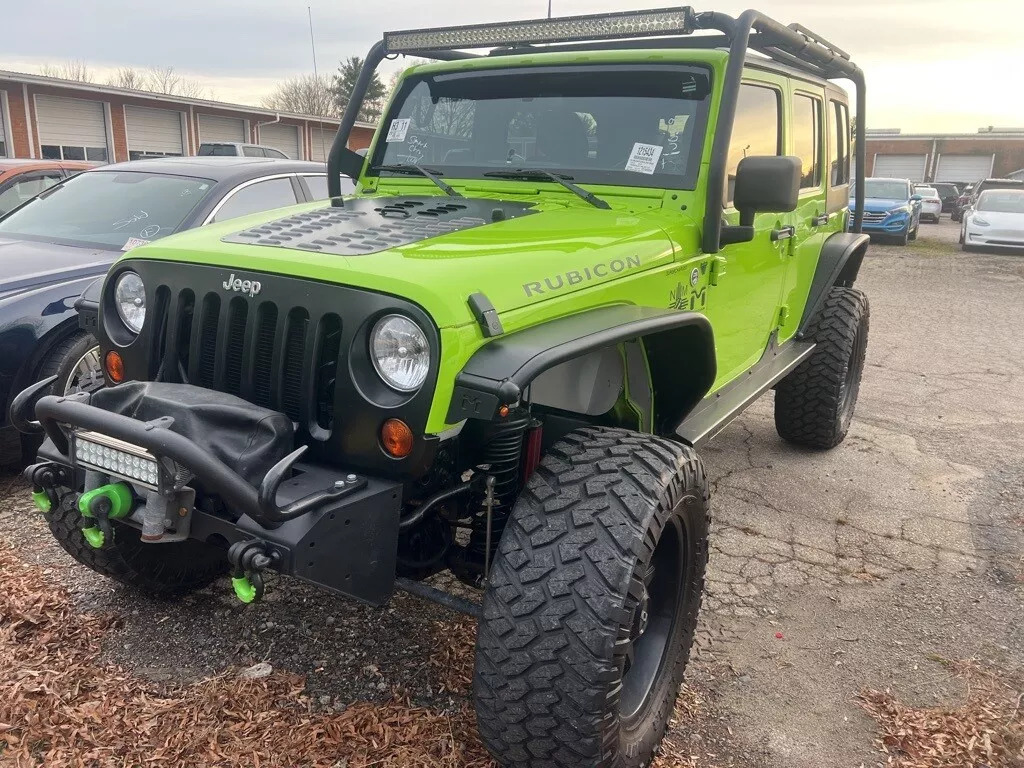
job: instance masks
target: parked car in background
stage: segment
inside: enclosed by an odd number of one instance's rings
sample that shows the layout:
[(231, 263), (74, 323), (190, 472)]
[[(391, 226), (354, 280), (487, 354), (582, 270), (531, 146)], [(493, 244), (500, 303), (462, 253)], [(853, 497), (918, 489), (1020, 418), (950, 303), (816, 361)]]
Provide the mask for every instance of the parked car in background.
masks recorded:
[(81, 161), (63, 161), (24, 159), (1, 159), (0, 164), (0, 216), (7, 213), (46, 189), (73, 175), (93, 167), (96, 163)]
[(965, 213), (961, 230), (960, 243), (963, 251), (970, 251), (982, 247), (994, 247), (1024, 249), (1024, 187), (1017, 189), (991, 189), (982, 191), (976, 201)]
[(957, 208), (952, 217), (954, 221), (962, 221), (966, 211), (974, 206), (981, 193), (987, 190), (996, 189), (1024, 189), (1024, 180), (1008, 178), (989, 178), (968, 187), (963, 195), (958, 199)]
[(929, 186), (937, 190), (939, 197), (942, 202), (942, 212), (947, 213), (951, 212), (957, 200), (961, 193), (959, 185), (949, 182), (932, 182)]
[(236, 142), (202, 142), (196, 155), (201, 156), (255, 157), (262, 157), (278, 159), (289, 159), (287, 155), (279, 150), (268, 146)]
[(921, 199), (920, 201), (921, 207), (920, 217), (922, 221), (928, 221), (936, 223), (940, 220), (942, 209), (942, 201), (936, 188), (932, 186), (917, 185), (914, 189), (914, 194), (920, 195)]
[[(921, 196), (915, 193), (910, 179), (902, 179), (874, 177), (865, 179), (865, 205), (862, 231), (874, 237), (880, 237), (892, 240), (901, 245), (906, 245), (909, 240), (916, 239), (920, 224)], [(851, 193), (851, 207), (854, 199)]]
[(55, 184), (0, 220), (0, 421), (0, 465), (21, 459), (21, 436), (8, 424), (10, 399), (29, 383), (57, 374), (56, 393), (86, 391), (100, 386), (103, 380), (98, 349), (92, 335), (79, 329), (74, 304), (83, 289), (104, 272), (123, 251), (186, 229), (247, 214), (327, 197), (326, 168), (322, 163), (244, 158), (169, 157), (101, 166)]

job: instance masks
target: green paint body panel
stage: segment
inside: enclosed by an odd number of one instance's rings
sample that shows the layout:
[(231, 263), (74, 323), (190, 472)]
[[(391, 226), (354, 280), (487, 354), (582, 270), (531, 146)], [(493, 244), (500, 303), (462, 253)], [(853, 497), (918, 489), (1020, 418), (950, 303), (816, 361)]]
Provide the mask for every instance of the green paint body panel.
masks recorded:
[[(728, 246), (716, 255), (702, 253), (700, 243), (707, 178), (727, 53), (707, 50), (628, 50), (598, 52), (504, 56), (425, 65), (409, 70), (416, 73), (573, 64), (638, 63), (701, 63), (713, 74), (709, 117), (703, 141), (700, 170), (694, 190), (582, 184), (611, 205), (611, 210), (598, 210), (553, 182), (444, 178), (464, 196), (532, 202), (536, 213), (434, 237), (365, 256), (342, 256), (295, 249), (222, 242), (222, 237), (288, 215), (329, 205), (323, 201), (252, 215), (178, 234), (132, 250), (122, 259), (176, 261), (219, 266), (234, 272), (277, 274), (354, 287), (402, 297), (418, 304), (433, 318), (440, 331), (440, 368), (426, 431), (434, 435), (452, 426), (445, 422), (456, 376), (476, 350), (487, 342), (466, 302), (469, 295), (482, 290), (495, 306), (506, 334), (591, 308), (619, 304), (703, 311), (713, 324), (718, 370), (712, 393), (745, 373), (760, 357), (774, 331), (784, 343), (800, 325), (821, 245), (827, 235), (843, 229), (846, 215), (832, 215), (828, 225), (812, 230), (804, 224), (825, 207), (825, 186), (803, 193), (797, 212), (757, 215), (755, 241)], [(357, 185), (358, 196), (444, 195), (425, 178), (367, 176), (365, 170)], [(749, 67), (748, 78), (778, 88), (787, 124), (795, 78)], [(769, 239), (772, 228), (794, 225), (798, 236), (776, 244)], [(801, 81), (800, 90), (810, 89), (828, 104), (823, 86)], [(783, 136), (783, 154), (793, 153), (788, 129)], [(727, 207), (725, 219), (738, 224), (738, 212)]]

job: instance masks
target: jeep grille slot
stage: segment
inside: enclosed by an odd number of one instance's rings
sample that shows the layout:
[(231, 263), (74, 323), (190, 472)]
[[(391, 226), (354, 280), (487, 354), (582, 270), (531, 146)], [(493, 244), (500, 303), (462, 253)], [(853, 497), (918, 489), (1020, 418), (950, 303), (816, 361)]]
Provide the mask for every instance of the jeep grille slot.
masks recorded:
[(312, 415), (317, 427), (325, 433), (316, 434), (316, 430), (311, 430), (319, 439), (327, 439), (333, 427), (335, 390), (337, 381), (337, 373), (341, 342), (341, 321), (339, 316), (333, 313), (328, 313), (321, 318), (319, 325), (315, 347), (314, 397), (314, 411)]
[(242, 367), (246, 324), (248, 312), (248, 303), (243, 297), (236, 297), (230, 301), (228, 319), (228, 335), (225, 353), (225, 391), (237, 395), (241, 395)]
[(296, 308), (289, 311), (282, 367), (281, 410), (297, 422), (302, 418), (301, 408), (303, 399), (303, 379), (306, 335), (309, 322), (308, 313), (304, 309)]
[(253, 401), (258, 405), (270, 407), (271, 403), (274, 342), (276, 337), (277, 313), (277, 306), (269, 302), (265, 302), (259, 306), (257, 330), (253, 360)]
[(217, 359), (216, 351), (220, 306), (220, 296), (216, 294), (207, 294), (203, 300), (201, 320), (197, 329), (198, 341), (198, 352), (196, 364), (196, 374), (192, 377), (198, 385), (209, 388), (214, 388), (215, 382), (215, 371)]
[(195, 296), (192, 290), (184, 289), (178, 297), (176, 317), (168, 326), (171, 331), (176, 333), (176, 337), (170, 345), (172, 351), (177, 350), (178, 371), (172, 370), (164, 372), (172, 381), (177, 379), (182, 371), (188, 371), (191, 357), (191, 338), (194, 314)]

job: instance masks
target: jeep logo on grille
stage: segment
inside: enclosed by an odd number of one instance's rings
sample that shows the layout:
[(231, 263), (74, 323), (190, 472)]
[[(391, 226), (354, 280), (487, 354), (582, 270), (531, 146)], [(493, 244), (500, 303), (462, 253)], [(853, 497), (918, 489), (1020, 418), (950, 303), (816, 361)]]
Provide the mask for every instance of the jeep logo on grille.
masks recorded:
[(225, 290), (247, 294), (252, 298), (261, 291), (261, 282), (252, 280), (245, 280), (238, 278), (232, 273), (228, 279), (221, 284)]

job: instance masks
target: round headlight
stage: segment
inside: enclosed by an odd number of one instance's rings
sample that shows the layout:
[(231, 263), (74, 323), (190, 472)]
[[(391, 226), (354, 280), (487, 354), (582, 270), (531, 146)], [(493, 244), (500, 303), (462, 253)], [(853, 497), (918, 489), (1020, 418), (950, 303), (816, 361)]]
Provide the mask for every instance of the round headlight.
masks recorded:
[(429, 343), (425, 334), (419, 326), (408, 318), (398, 315), (389, 315), (380, 319), (374, 327), (371, 335), (370, 346), (371, 355), (376, 371), (389, 386), (401, 392), (409, 392), (418, 389), (424, 381), (428, 371), (430, 359)]
[(116, 281), (114, 295), (117, 310), (121, 319), (130, 330), (136, 334), (140, 332), (144, 323), (146, 314), (145, 287), (141, 277), (136, 273), (129, 271), (122, 274)]

